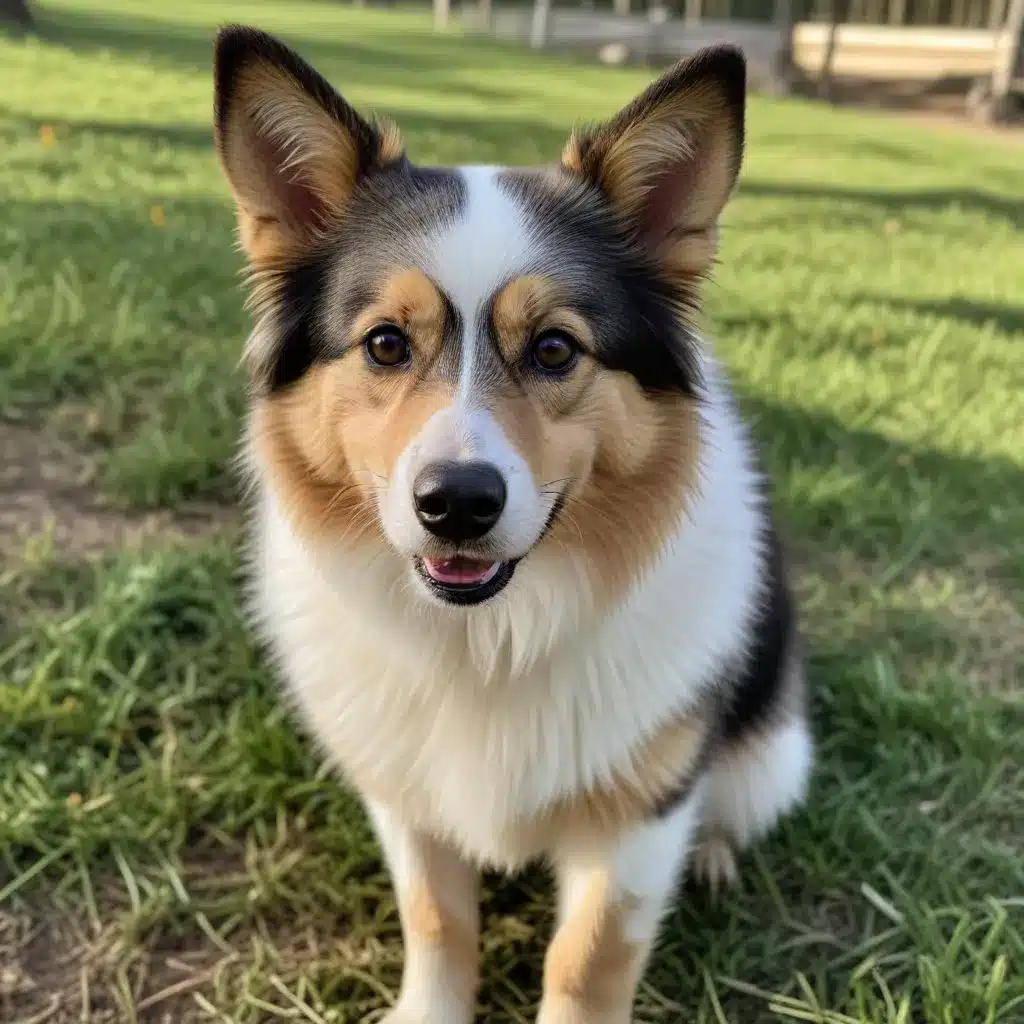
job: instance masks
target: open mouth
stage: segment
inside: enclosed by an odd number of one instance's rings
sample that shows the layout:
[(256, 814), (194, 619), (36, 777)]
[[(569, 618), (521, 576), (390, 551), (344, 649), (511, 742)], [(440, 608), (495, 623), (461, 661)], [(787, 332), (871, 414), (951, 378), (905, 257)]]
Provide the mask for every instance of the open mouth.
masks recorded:
[(437, 596), (449, 603), (460, 605), (471, 605), (481, 603), (496, 595), (508, 584), (514, 572), (516, 561), (487, 561), (460, 556), (449, 559), (439, 559), (417, 558), (416, 568), (420, 576)]

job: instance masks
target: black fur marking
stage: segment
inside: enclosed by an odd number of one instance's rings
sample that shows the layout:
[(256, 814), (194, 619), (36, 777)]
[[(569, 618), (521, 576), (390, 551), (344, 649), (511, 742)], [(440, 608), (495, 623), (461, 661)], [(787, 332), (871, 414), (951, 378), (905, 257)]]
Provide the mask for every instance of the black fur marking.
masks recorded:
[(660, 820), (667, 817), (690, 798), (697, 783), (704, 774), (710, 763), (717, 748), (717, 735), (713, 730), (704, 738), (700, 752), (690, 770), (674, 785), (663, 793), (650, 810), (650, 818)]
[(326, 287), (328, 262), (321, 256), (293, 268), (284, 275), (277, 305), (278, 327), (278, 347), (269, 375), (268, 385), (271, 391), (277, 391), (296, 382), (326, 353), (319, 320), (320, 303)]
[(760, 608), (752, 627), (753, 640), (739, 668), (730, 675), (722, 695), (716, 698), (716, 721), (694, 765), (686, 775), (660, 798), (651, 813), (653, 818), (664, 818), (689, 798), (697, 782), (708, 768), (723, 744), (736, 741), (767, 723), (779, 708), (784, 696), (786, 661), (795, 638), (795, 608), (786, 577), (783, 553), (775, 528), (769, 524), (766, 528), (767, 551), (763, 566), (764, 591)]
[[(303, 261), (282, 274), (277, 299), (277, 345), (265, 379), (272, 392), (293, 383), (314, 366), (344, 355), (348, 325), (371, 300), (384, 280), (396, 271), (418, 265), (416, 243), (423, 233), (458, 216), (466, 193), (460, 178), (452, 172), (419, 169), (403, 160), (392, 166), (370, 172), (356, 190), (341, 222)], [(457, 373), (458, 340), (461, 336), (461, 317), (444, 295), (445, 306), (444, 373)]]
[(730, 742), (763, 725), (778, 707), (785, 681), (786, 659), (795, 638), (795, 607), (786, 577), (782, 548), (774, 527), (767, 526), (767, 554), (764, 565), (765, 587), (759, 612), (752, 626), (753, 641), (731, 685), (721, 723), (723, 740)]
[(689, 299), (660, 276), (652, 259), (630, 238), (624, 226), (596, 188), (579, 177), (509, 170), (499, 180), (529, 214), (541, 254), (537, 271), (564, 283), (576, 309), (586, 318), (594, 333), (598, 360), (609, 369), (630, 373), (646, 391), (694, 395), (700, 383), (694, 343), (685, 322)]
[(447, 294), (436, 282), (432, 282), (440, 295), (444, 311), (444, 321), (442, 339), (436, 362), (439, 374), (446, 380), (457, 381), (459, 375), (464, 325), (462, 315)]

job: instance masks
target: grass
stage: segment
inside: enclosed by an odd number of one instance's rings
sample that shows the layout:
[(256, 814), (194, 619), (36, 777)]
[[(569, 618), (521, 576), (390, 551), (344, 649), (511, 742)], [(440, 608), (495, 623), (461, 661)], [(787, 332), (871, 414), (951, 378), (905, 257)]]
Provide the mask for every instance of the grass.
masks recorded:
[[(715, 907), (700, 892), (684, 891), (640, 997), (641, 1021), (816, 1021), (822, 1024), (991, 1024), (1024, 1020), (1024, 314), (1020, 301), (1024, 179), (1019, 151), (810, 105), (754, 99), (743, 187), (725, 222), (721, 271), (709, 292), (707, 322), (757, 428), (795, 555), (814, 669), (820, 759), (809, 807), (744, 860), (744, 889)], [(84, 558), (35, 541), (0, 568), (0, 1019), (14, 1021), (361, 1021), (387, 1003), (400, 975), (397, 923), (387, 879), (358, 804), (324, 771), (284, 707), (239, 615), (235, 531), (230, 528)], [(215, 23), (242, 18), (283, 33), (357, 101), (397, 116), (414, 157), (424, 161), (533, 162), (555, 155), (573, 120), (607, 115), (647, 80), (644, 72), (591, 68), (479, 41), (432, 37), (422, 13), (365, 11), (318, 1), (179, 3), (172, 14), (137, 0), (55, 0), (40, 8), (41, 38), (0, 43), (0, 439), (34, 431), (72, 439), (98, 458), (99, 487), (126, 515), (233, 500), (229, 465), (243, 394), (237, 363), (245, 331), (230, 208), (210, 146), (210, 39)], [(499, 1024), (529, 1021), (549, 919), (546, 878), (533, 873), (488, 887), (482, 1020)]]

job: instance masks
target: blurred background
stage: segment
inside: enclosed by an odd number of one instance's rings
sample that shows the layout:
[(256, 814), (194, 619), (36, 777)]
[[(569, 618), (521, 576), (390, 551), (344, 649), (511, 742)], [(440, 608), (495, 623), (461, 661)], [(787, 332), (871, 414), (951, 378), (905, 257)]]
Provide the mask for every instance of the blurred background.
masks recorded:
[[(554, 159), (575, 122), (609, 117), (669, 62), (711, 40), (735, 40), (752, 66), (747, 162), (722, 228), (721, 264), (707, 294), (704, 323), (757, 430), (794, 560), (814, 673), (821, 758), (809, 807), (743, 861), (744, 889), (716, 904), (688, 888), (674, 911), (638, 1004), (638, 1021), (980, 1024), (1024, 1020), (1024, 334), (1024, 132), (1020, 120), (1022, 0), (692, 0), (673, 6), (572, 4), (356, 5), (328, 0), (179, 0), (0, 0), (0, 1021), (371, 1021), (393, 998), (400, 972), (398, 925), (387, 878), (357, 802), (323, 768), (284, 706), (240, 612), (238, 487), (231, 468), (245, 398), (239, 359), (248, 328), (231, 204), (211, 147), (211, 40), (218, 24), (242, 20), (281, 35), (360, 107), (396, 118), (414, 161), (534, 164)], [(549, 923), (548, 880), (535, 873), (488, 886), (481, 1021), (530, 1022)]]

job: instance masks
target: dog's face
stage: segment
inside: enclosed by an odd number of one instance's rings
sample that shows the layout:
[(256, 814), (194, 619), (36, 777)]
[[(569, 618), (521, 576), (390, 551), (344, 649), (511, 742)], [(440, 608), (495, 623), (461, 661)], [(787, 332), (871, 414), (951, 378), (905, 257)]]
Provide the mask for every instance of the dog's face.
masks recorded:
[(603, 128), (570, 138), (558, 164), (539, 171), (483, 168), (427, 169), (408, 161), (396, 130), (362, 119), (320, 76), (280, 43), (251, 29), (228, 28), (218, 37), (216, 57), (216, 133), (221, 162), (236, 198), (241, 238), (252, 268), (258, 319), (247, 353), (254, 384), (253, 427), (259, 461), (297, 531), (346, 544), (391, 550), (428, 599), (456, 605), (481, 604), (506, 588), (521, 561), (568, 554), (594, 587), (618, 591), (649, 563), (679, 522), (697, 480), (699, 363), (687, 316), (697, 305), (699, 283), (714, 258), (716, 221), (738, 175), (743, 134), (744, 64), (738, 52), (718, 47), (677, 66)]

